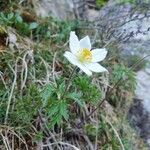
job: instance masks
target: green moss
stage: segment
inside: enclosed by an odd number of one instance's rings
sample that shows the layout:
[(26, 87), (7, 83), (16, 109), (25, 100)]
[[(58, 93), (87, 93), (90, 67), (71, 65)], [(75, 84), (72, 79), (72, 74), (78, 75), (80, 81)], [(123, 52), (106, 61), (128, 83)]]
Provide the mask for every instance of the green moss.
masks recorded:
[(112, 72), (111, 76), (110, 81), (113, 86), (117, 84), (116, 88), (113, 91), (109, 99), (109, 101), (113, 106), (121, 108), (119, 107), (126, 107), (126, 104), (130, 101), (131, 103), (132, 94), (130, 93), (133, 93), (135, 89), (136, 85), (136, 82), (135, 75), (134, 71), (130, 70), (129, 68), (122, 64), (118, 65), (120, 64), (116, 64), (111, 68), (113, 69)]
[(99, 9), (100, 8), (105, 5), (108, 1), (109, 0), (96, 0), (96, 5)]
[(97, 127), (94, 125), (90, 124), (86, 124), (84, 127), (84, 131), (92, 140), (96, 140), (95, 139), (97, 132)]

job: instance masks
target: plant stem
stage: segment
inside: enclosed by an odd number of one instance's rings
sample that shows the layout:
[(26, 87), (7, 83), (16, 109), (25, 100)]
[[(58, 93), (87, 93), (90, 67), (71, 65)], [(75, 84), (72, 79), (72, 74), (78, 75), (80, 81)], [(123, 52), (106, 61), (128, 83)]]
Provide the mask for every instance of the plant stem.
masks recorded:
[(76, 66), (72, 71), (69, 77), (68, 82), (66, 86), (63, 94), (61, 98), (63, 99), (66, 93), (69, 89), (70, 83), (77, 68)]
[(8, 102), (6, 112), (4, 124), (7, 124), (8, 116), (10, 107), (13, 94), (14, 91), (17, 78), (17, 63), (15, 66), (15, 71), (9, 64), (9, 66), (12, 71), (14, 75), (14, 78), (11, 90), (10, 95), (8, 99)]

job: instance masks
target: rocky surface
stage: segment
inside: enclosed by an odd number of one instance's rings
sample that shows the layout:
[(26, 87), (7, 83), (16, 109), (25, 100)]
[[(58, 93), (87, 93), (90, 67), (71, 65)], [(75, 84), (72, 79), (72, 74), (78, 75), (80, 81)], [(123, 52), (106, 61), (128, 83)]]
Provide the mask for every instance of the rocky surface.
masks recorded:
[(150, 89), (150, 69), (147, 68), (146, 70), (141, 70), (137, 72), (137, 77), (136, 75), (137, 81), (137, 87), (135, 93), (135, 98), (133, 103), (130, 109), (128, 117), (132, 123), (134, 127), (135, 127), (142, 138), (144, 138), (145, 142), (147, 142), (150, 146), (150, 95), (149, 97)]
[(78, 19), (84, 19), (89, 20), (93, 18), (99, 14), (98, 12), (93, 9), (89, 9), (89, 7), (95, 7), (95, 0), (34, 0), (36, 1), (32, 1), (33, 6), (37, 16), (47, 17), (48, 16), (53, 16), (57, 18), (62, 20), (66, 20), (67, 19), (72, 20), (77, 18)]
[(73, 1), (69, 0), (34, 0), (36, 1), (32, 1), (33, 6), (37, 16), (45, 17), (52, 16), (62, 20), (71, 19), (75, 19), (75, 17), (74, 6)]

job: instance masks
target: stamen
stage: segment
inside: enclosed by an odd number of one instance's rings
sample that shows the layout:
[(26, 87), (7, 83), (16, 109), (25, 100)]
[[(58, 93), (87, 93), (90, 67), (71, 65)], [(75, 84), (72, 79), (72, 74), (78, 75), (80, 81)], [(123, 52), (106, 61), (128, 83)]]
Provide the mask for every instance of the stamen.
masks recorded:
[(79, 49), (77, 56), (79, 60), (79, 61), (84, 62), (91, 62), (92, 58), (92, 55), (90, 50), (85, 48), (80, 50)]

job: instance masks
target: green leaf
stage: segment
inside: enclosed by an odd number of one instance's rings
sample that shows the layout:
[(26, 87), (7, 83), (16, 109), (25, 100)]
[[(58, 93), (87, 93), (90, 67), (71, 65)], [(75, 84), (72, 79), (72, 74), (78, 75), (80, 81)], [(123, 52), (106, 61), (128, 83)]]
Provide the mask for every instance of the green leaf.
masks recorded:
[(83, 99), (82, 101), (81, 99), (82, 93), (80, 92), (77, 93), (75, 92), (71, 93), (69, 93), (68, 92), (67, 97), (75, 101), (79, 106), (83, 107), (84, 103)]
[(59, 101), (61, 100), (57, 101), (53, 104), (51, 106), (49, 109), (49, 111), (48, 115), (51, 120), (51, 125), (49, 126), (55, 126), (53, 125), (58, 124), (58, 126), (61, 122), (63, 118), (64, 119), (67, 121), (69, 117), (68, 108), (67, 110), (68, 106), (66, 102), (67, 101)]
[(4, 13), (2, 13), (0, 14), (2, 19), (5, 20), (7, 20), (6, 15), (5, 17)]
[(18, 23), (22, 23), (23, 21), (22, 17), (18, 14), (16, 14), (16, 20)]
[(11, 13), (7, 15), (7, 17), (9, 20), (13, 18), (14, 17), (14, 13)]
[(34, 22), (30, 24), (29, 27), (30, 30), (34, 29), (38, 27), (38, 24), (35, 22)]
[(52, 106), (50, 108), (48, 113), (49, 117), (52, 117), (53, 115), (58, 113), (59, 109), (59, 105), (57, 104), (52, 104)]
[(53, 125), (57, 124), (59, 125), (61, 122), (62, 116), (59, 114), (57, 114), (52, 118), (50, 127), (55, 126)]
[(69, 117), (67, 107), (67, 103), (64, 101), (62, 101), (60, 107), (60, 114), (63, 116), (66, 121), (67, 121)]
[(62, 94), (64, 92), (65, 88), (65, 81), (63, 81), (59, 86), (59, 92)]
[(48, 102), (48, 101), (50, 98), (54, 90), (55, 89), (51, 86), (53, 85), (47, 85), (41, 92), (40, 94), (42, 98), (43, 102), (42, 100), (44, 106), (46, 106)]
[(51, 34), (51, 32), (49, 31), (46, 32), (46, 37), (49, 38)]

